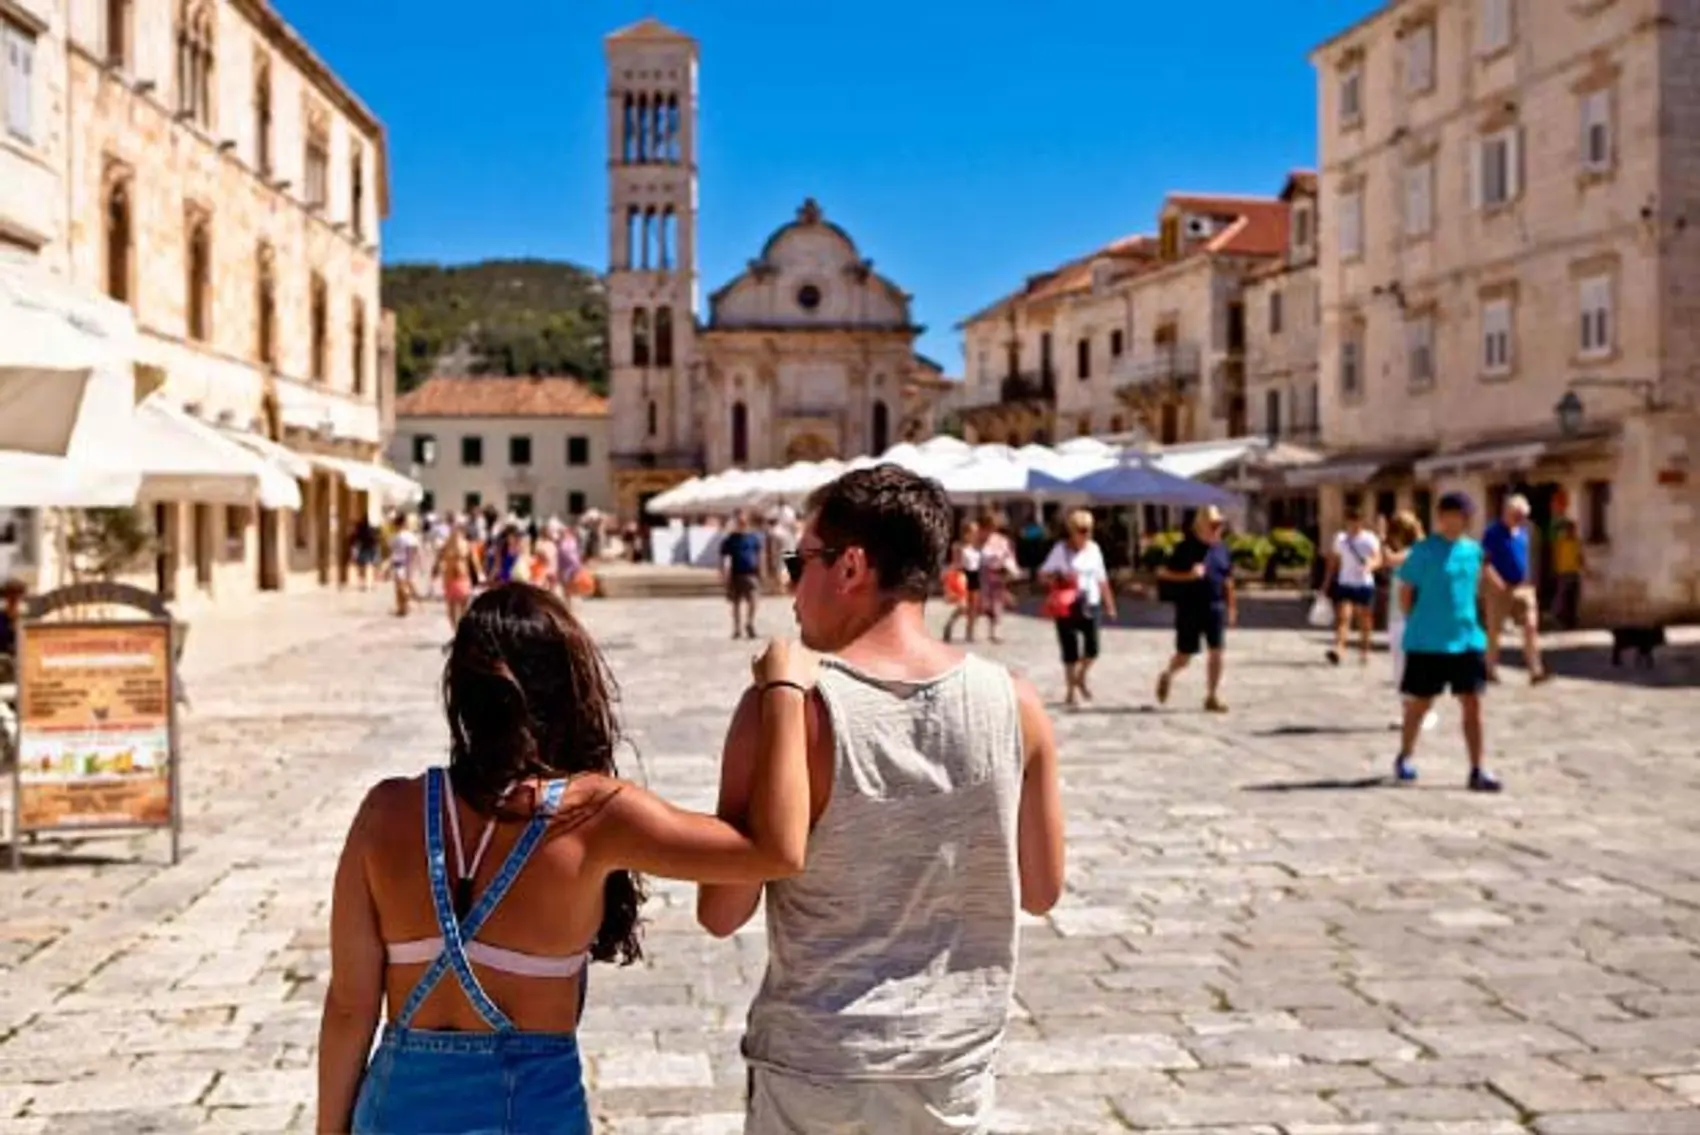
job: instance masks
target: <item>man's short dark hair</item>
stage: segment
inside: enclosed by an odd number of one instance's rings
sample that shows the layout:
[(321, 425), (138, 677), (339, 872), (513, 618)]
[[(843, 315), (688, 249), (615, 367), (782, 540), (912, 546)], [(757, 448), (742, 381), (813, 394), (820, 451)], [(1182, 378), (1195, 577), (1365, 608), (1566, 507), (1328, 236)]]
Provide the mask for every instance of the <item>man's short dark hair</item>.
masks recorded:
[(808, 500), (808, 511), (814, 515), (814, 530), (825, 546), (836, 549), (859, 547), (865, 551), (882, 590), (913, 600), (926, 599), (937, 581), (951, 542), (952, 509), (941, 484), (890, 462), (850, 471), (816, 490)]

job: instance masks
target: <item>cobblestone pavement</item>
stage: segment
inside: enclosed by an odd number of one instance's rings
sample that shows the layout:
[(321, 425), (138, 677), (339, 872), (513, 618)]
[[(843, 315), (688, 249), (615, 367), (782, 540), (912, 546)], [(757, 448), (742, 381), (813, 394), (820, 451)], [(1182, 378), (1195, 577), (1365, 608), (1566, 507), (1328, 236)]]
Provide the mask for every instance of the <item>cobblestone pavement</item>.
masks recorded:
[[(1109, 632), (1093, 711), (1059, 717), (1070, 827), (1070, 891), (1050, 917), (1026, 923), (1016, 1018), (1002, 1061), (1000, 1133), (1235, 1132), (1262, 1135), (1693, 1135), (1700, 1127), (1700, 765), (1693, 737), (1700, 699), (1675, 655), (1642, 684), (1567, 678), (1531, 691), (1514, 671), (1490, 702), (1489, 737), (1509, 791), (1499, 798), (1467, 795), (1455, 714), (1425, 740), (1420, 787), (1380, 784), (1394, 743), (1385, 658), (1329, 669), (1308, 632), (1247, 630), (1234, 638), (1227, 717), (1200, 713), (1197, 675), (1184, 677), (1169, 710), (1154, 711), (1148, 691), (1167, 636), (1150, 629)], [(405, 622), (384, 617), (379, 595), (301, 603), (192, 641), (189, 674), (197, 702), (185, 725), (186, 858), (165, 868), (162, 837), (36, 846), (22, 875), (0, 875), (0, 1132), (283, 1131), (311, 1126), (313, 1042), (326, 969), (325, 920), (334, 853), (363, 788), (377, 776), (419, 768), (442, 751), (433, 685), (444, 632), (437, 607)], [(651, 905), (646, 966), (595, 971), (584, 1037), (594, 1105), (609, 1135), (710, 1135), (738, 1130), (743, 1078), (735, 1041), (763, 962), (760, 927), (720, 943), (694, 929), (687, 888), (661, 884)], [(749, 650), (729, 640), (718, 603), (609, 601), (586, 608), (620, 678), (637, 756), (627, 769), (688, 806), (711, 804), (719, 738)], [(1047, 627), (1016, 620), (998, 654), (1050, 683), (1056, 674)]]

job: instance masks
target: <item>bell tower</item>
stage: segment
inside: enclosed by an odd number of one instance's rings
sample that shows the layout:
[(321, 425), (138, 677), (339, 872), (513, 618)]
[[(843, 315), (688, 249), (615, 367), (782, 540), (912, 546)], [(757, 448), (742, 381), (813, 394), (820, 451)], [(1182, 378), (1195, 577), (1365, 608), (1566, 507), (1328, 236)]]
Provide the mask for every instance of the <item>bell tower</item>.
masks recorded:
[(605, 38), (608, 98), (609, 258), (608, 268), (610, 420), (614, 493), (622, 517), (637, 518), (647, 498), (701, 471), (702, 447), (690, 401), (690, 373), (695, 353), (697, 169), (697, 88), (698, 44), (651, 17)]

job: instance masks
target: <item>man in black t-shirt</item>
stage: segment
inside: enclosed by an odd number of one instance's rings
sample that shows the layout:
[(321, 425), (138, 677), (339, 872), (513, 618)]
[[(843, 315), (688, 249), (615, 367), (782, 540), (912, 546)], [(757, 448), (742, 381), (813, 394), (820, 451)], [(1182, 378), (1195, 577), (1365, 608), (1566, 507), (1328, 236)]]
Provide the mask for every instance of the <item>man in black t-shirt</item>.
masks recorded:
[(1167, 702), (1174, 676), (1185, 669), (1202, 648), (1208, 648), (1206, 711), (1220, 713), (1228, 710), (1218, 693), (1223, 671), (1226, 628), (1237, 621), (1237, 603), (1233, 580), (1231, 554), (1223, 541), (1224, 517), (1214, 505), (1199, 509), (1191, 529), (1158, 573), (1160, 581), (1169, 585), (1175, 608), (1176, 648), (1173, 656), (1157, 682), (1156, 695), (1160, 704)]

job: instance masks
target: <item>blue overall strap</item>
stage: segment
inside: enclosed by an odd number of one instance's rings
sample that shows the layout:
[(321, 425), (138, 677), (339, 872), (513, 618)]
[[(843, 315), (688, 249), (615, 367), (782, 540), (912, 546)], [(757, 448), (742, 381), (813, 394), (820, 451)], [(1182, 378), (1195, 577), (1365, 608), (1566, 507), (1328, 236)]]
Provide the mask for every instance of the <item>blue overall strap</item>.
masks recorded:
[(566, 781), (554, 781), (547, 786), (538, 807), (495, 877), (480, 897), (459, 929), (463, 938), (467, 941), (476, 937), (483, 924), (502, 900), (544, 836), (550, 819), (557, 809), (566, 785)]
[(482, 989), (465, 954), (465, 942), (472, 939), (499, 903), (541, 840), (565, 786), (560, 781), (547, 788), (542, 807), (535, 813), (496, 876), (462, 924), (455, 916), (448, 882), (442, 824), (444, 773), (439, 769), (431, 769), (427, 781), (427, 839), (433, 902), (444, 945), (440, 954), (420, 980), (404, 1008), (398, 1024), (406, 1028), (416, 1010), (446, 972), (453, 972), (465, 995), (486, 1024), (495, 1031), (512, 1031), (513, 1024)]
[(443, 796), (442, 770), (434, 767), (427, 770), (424, 809), (428, 870), (433, 896), (433, 905), (444, 947), (415, 985), (395, 1023), (400, 1027), (410, 1027), (413, 1016), (450, 968), (449, 929), (455, 922), (451, 908), (446, 919), (443, 904), (436, 899), (441, 879), (446, 890), (446, 849), (443, 841), (442, 820)]

